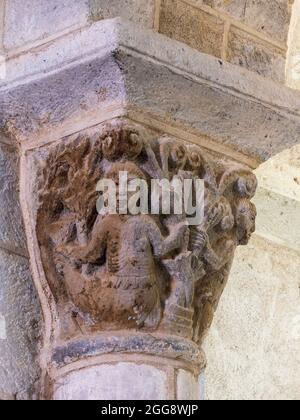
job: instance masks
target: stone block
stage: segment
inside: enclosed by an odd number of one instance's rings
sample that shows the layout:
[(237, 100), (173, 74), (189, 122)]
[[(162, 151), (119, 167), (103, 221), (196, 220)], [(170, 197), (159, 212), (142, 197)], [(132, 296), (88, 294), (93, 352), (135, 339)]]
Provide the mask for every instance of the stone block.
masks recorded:
[[(287, 196), (281, 195), (267, 189), (259, 188), (254, 200), (256, 204), (258, 212), (257, 225), (257, 232), (261, 235), (270, 238), (275, 238), (283, 244), (292, 248), (300, 250), (300, 227), (299, 223), (300, 203), (298, 200), (294, 200)], [(272, 209), (272, 217), (270, 217), (270, 209)], [(289, 228), (293, 225), (293, 229)]]
[(186, 44), (202, 52), (213, 55), (217, 57), (221, 57), (221, 53), (223, 38), (224, 25), (223, 21), (199, 9), (179, 0), (163, 0), (161, 6), (160, 23), (159, 30), (161, 33)]
[[(62, 0), (8, 0), (6, 4), (4, 32), (4, 47), (8, 50), (21, 47), (26, 49), (26, 45), (37, 41), (41, 43), (43, 39), (56, 36), (61, 32), (69, 31), (87, 25), (90, 20), (95, 20), (108, 19), (120, 16), (133, 21), (139, 24), (145, 28), (152, 28), (154, 24), (154, 18), (155, 0), (141, 0), (137, 1), (133, 0)], [(1, 40), (0, 42), (0, 52), (1, 50)]]
[[(8, 136), (12, 134), (20, 141), (46, 141), (68, 135), (107, 120), (108, 116), (124, 115), (123, 107), (133, 107), (168, 123), (182, 125), (182, 139), (191, 140), (187, 133), (204, 134), (219, 142), (218, 147), (227, 147), (259, 160), (263, 160), (297, 144), (299, 140), (300, 93), (275, 83), (245, 69), (197, 51), (186, 45), (149, 30), (142, 29), (133, 23), (120, 19), (99, 21), (82, 30), (56, 40), (34, 53), (22, 54), (8, 62), (8, 80), (0, 85), (0, 126)], [(19, 74), (25, 74), (32, 82), (24, 85)], [(65, 61), (74, 63), (71, 68), (61, 68)], [(82, 48), (85, 52), (85, 62), (80, 61)], [(210, 139), (204, 139), (208, 147), (213, 143)]]
[(54, 399), (59, 400), (161, 400), (168, 399), (167, 384), (167, 377), (166, 373), (152, 366), (143, 364), (140, 365), (132, 363), (118, 363), (116, 364), (105, 364), (94, 367), (90, 367), (69, 373), (59, 380), (60, 385), (56, 390)]
[(267, 2), (264, 0), (229, 0), (225, 1), (221, 0), (203, 0), (203, 4), (211, 7), (219, 11), (228, 13), (231, 16), (244, 23), (251, 28), (263, 33), (277, 41), (286, 42), (287, 38), (291, 14), (291, 9), (288, 0), (268, 0)]
[[(280, 245), (276, 245), (254, 235), (249, 247), (238, 248), (229, 281), (217, 312), (214, 324), (206, 341), (205, 346), (208, 362), (206, 373), (206, 398), (210, 400), (298, 400), (300, 385), (300, 306), (299, 283), (300, 261), (299, 254)], [(272, 213), (269, 208), (269, 217), (272, 221)]]
[(14, 250), (21, 253), (26, 253), (26, 241), (21, 210), (19, 200), (19, 187), (18, 183), (19, 165), (19, 161), (17, 153), (14, 149), (9, 146), (0, 143), (0, 244), (6, 248)]
[(196, 377), (191, 373), (187, 371), (180, 369), (177, 374), (177, 399), (180, 400), (199, 400), (200, 395), (199, 390), (199, 385)]
[[(4, 17), (5, 1), (2, 1), (0, 4), (0, 21), (1, 23), (4, 22)], [(3, 36), (4, 26), (2, 23), (0, 26), (0, 54), (2, 50), (3, 52)]]
[(210, 7), (217, 11), (225, 13), (238, 20), (243, 20), (245, 16), (245, 11), (247, 0), (226, 0), (228, 1), (220, 0), (195, 0), (196, 4), (200, 5), (202, 4)]
[(38, 39), (46, 38), (57, 33), (71, 28), (75, 26), (83, 25), (87, 21), (89, 13), (88, 4), (88, 0), (20, 0), (10, 0), (6, 2), (4, 37), (4, 48), (11, 49), (23, 46)]
[(18, 399), (30, 399), (34, 397), (35, 393), (34, 386), (39, 377), (39, 370), (37, 362), (37, 356), (40, 333), (41, 316), (39, 302), (32, 282), (29, 265), (29, 261), (25, 258), (10, 254), (4, 251), (0, 250), (0, 277), (1, 281), (0, 296), (0, 395), (8, 396)]
[(228, 53), (227, 57), (229, 62), (243, 67), (255, 72), (264, 77), (269, 78), (276, 82), (283, 83), (285, 76), (285, 57), (282, 51), (250, 35), (243, 31), (236, 28), (232, 28), (229, 35), (228, 46)]
[(115, 17), (122, 17), (132, 21), (139, 24), (145, 28), (152, 28), (154, 24), (155, 0), (121, 0), (90, 0), (90, 14), (91, 18), (95, 21)]

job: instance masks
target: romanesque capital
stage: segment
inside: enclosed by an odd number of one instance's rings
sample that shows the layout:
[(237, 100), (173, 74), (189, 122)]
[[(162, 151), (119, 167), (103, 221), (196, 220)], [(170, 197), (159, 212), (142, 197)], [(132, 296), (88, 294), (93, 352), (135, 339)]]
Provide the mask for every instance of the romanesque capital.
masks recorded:
[[(257, 186), (256, 178), (248, 169), (238, 164), (212, 156), (197, 145), (184, 143), (123, 120), (116, 120), (91, 131), (27, 153), (25, 165), (31, 176), (27, 186), (32, 234), (38, 247), (32, 247), (31, 256), (43, 294), (42, 303), (46, 312), (45, 363), (59, 367), (88, 356), (115, 352), (148, 353), (173, 358), (181, 357), (194, 364), (204, 363), (200, 348), (211, 322), (227, 280), (236, 247), (247, 243), (255, 228), (256, 209), (251, 201)], [(120, 214), (122, 202), (120, 174), (127, 173), (128, 200), (135, 200), (132, 185), (149, 187), (147, 208), (139, 201), (140, 212)], [(200, 209), (204, 211), (197, 220), (191, 212), (187, 215), (186, 190), (180, 200), (182, 211), (174, 206), (178, 182), (190, 188), (190, 203), (195, 210), (200, 201), (195, 186), (203, 186)], [(110, 197), (105, 191), (99, 192), (99, 184), (104, 180), (113, 181), (117, 191), (116, 212), (111, 214), (105, 206)], [(166, 189), (171, 199), (170, 211), (165, 211), (163, 195)], [(154, 179), (159, 187), (155, 204), (151, 188)]]

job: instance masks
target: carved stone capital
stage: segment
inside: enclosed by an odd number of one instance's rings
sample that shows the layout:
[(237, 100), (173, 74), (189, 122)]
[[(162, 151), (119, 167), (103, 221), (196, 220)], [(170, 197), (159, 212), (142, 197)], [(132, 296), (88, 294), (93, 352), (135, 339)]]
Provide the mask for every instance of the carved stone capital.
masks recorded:
[[(247, 243), (255, 228), (256, 209), (251, 201), (257, 186), (256, 178), (248, 169), (236, 163), (215, 157), (196, 145), (184, 143), (122, 120), (118, 120), (87, 132), (27, 153), (22, 165), (29, 175), (22, 191), (27, 205), (26, 209), (28, 234), (32, 238), (31, 255), (33, 268), (44, 308), (46, 324), (44, 363), (49, 372), (85, 358), (110, 353), (140, 353), (184, 361), (199, 367), (205, 363), (200, 347), (211, 322), (227, 280), (236, 247)], [(187, 214), (178, 215), (171, 209), (170, 214), (142, 215), (97, 214), (97, 183), (106, 178), (115, 181), (120, 171), (126, 171), (132, 179), (143, 179), (150, 186), (151, 180), (199, 179), (204, 181), (204, 214), (199, 225), (187, 226)]]

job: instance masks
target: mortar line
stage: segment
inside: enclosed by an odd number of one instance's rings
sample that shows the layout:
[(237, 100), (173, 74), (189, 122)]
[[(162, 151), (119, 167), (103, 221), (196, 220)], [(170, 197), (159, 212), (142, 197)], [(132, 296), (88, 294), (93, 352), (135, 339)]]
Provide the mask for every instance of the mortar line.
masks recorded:
[(155, 0), (155, 5), (154, 22), (154, 31), (159, 32), (160, 24), (160, 16), (162, 0)]
[(229, 14), (220, 12), (214, 9), (209, 6), (195, 4), (193, 0), (178, 0), (194, 8), (202, 11), (212, 16), (216, 17), (220, 19), (224, 22), (229, 21), (231, 25), (243, 31), (247, 34), (249, 34), (270, 45), (279, 49), (283, 52), (287, 52), (287, 45), (275, 40), (267, 35), (254, 29), (239, 21), (235, 19), (231, 16)]
[(223, 40), (221, 56), (224, 61), (227, 61), (228, 43), (230, 30), (231, 26), (231, 23), (228, 19), (225, 23), (224, 29)]

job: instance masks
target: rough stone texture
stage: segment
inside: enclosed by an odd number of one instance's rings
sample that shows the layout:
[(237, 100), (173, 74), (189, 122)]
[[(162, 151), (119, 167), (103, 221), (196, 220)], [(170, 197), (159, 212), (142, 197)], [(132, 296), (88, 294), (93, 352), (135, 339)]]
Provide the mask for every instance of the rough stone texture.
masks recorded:
[(88, 8), (88, 0), (8, 0), (6, 4), (5, 23), (4, 46), (7, 50), (23, 46), (28, 43), (71, 28), (86, 23), (89, 11)]
[(286, 68), (286, 79), (287, 85), (291, 87), (296, 89), (300, 89), (300, 0), (295, 0), (292, 11), (292, 16), (289, 33), (288, 46), (288, 50)]
[(163, 357), (174, 360), (178, 360), (180, 358), (189, 364), (204, 367), (205, 363), (205, 357), (199, 346), (189, 340), (185, 340), (172, 336), (165, 335), (159, 337), (152, 334), (134, 333), (128, 331), (127, 335), (110, 332), (105, 334), (99, 334), (97, 338), (90, 338), (79, 340), (74, 340), (55, 348), (52, 355), (52, 361), (55, 366), (59, 368), (67, 364), (79, 361), (88, 357), (95, 357), (107, 354), (127, 353), (145, 354), (152, 356)]
[[(260, 166), (256, 172), (259, 178), (259, 188), (255, 199), (258, 209), (258, 220), (259, 234), (291, 248), (296, 250), (300, 250), (300, 228), (298, 223), (300, 211), (300, 166), (299, 161), (300, 151), (300, 147), (296, 146), (281, 153)], [(272, 209), (272, 217), (270, 217), (270, 209)]]
[(130, 102), (138, 105), (139, 109), (145, 109), (149, 112), (169, 119), (170, 117), (178, 123), (182, 123), (218, 140), (222, 139), (221, 143), (229, 145), (245, 154), (254, 156), (263, 161), (288, 147), (291, 141), (294, 145), (298, 143), (300, 126), (298, 120), (286, 119), (277, 112), (272, 112), (261, 104), (235, 97), (227, 93), (212, 87), (194, 83), (183, 78), (166, 69), (156, 69), (154, 65), (144, 65), (140, 60), (132, 61), (128, 57), (124, 57), (127, 83), (127, 88), (130, 93)]
[(163, 34), (179, 41), (183, 42), (200, 51), (217, 57), (221, 57), (221, 51), (223, 39), (224, 24), (223, 21), (179, 0), (162, 0), (159, 31)]
[[(290, 4), (289, 0), (262, 0), (203, 0), (203, 3), (219, 11), (227, 13), (242, 22), (243, 22), (251, 28), (264, 33), (274, 39), (286, 43), (290, 20)], [(198, 1), (195, 2), (202, 4), (202, 0)]]
[[(300, 276), (300, 254), (272, 244), (262, 238), (254, 237), (249, 247), (238, 251), (236, 255), (228, 286), (219, 307), (215, 321), (205, 347), (208, 359), (208, 365), (206, 373), (206, 398), (212, 400), (298, 400), (300, 385), (300, 298), (299, 294)], [(272, 213), (268, 216), (272, 218)]]
[(168, 399), (167, 376), (165, 372), (149, 365), (138, 365), (131, 363), (118, 363), (114, 365), (101, 365), (96, 367), (86, 368), (69, 374), (59, 380), (59, 387), (56, 389), (54, 399), (59, 400), (161, 400)]
[(5, 1), (3, 0), (0, 4), (0, 23), (1, 21), (0, 30), (0, 54), (3, 50), (3, 44), (4, 26), (3, 24), (4, 20), (4, 13)]
[(115, 17), (122, 17), (133, 21), (145, 28), (153, 28), (154, 22), (155, 0), (121, 0), (90, 0), (90, 15), (93, 20), (97, 20)]
[(39, 302), (34, 289), (31, 278), (28, 260), (13, 254), (9, 254), (4, 251), (0, 250), (0, 277), (1, 281), (0, 296), (0, 398), (2, 394), (8, 398), (25, 399), (32, 399), (36, 394), (35, 385), (39, 377), (39, 371), (37, 363), (37, 358), (38, 344), (40, 336), (40, 324), (41, 318)]
[(239, 65), (257, 73), (262, 76), (273, 80), (282, 83), (284, 82), (285, 66), (285, 58), (283, 53), (272, 46), (267, 44), (236, 28), (232, 28), (229, 35), (227, 57), (228, 61), (234, 64)]
[[(57, 129), (63, 135), (77, 131), (91, 124), (90, 114), (93, 116), (93, 126), (101, 121), (102, 110), (111, 105), (122, 104), (135, 107), (166, 122), (183, 125), (185, 135), (189, 131), (208, 135), (221, 144), (262, 160), (298, 143), (300, 128), (299, 116), (300, 102), (299, 93), (273, 83), (245, 70), (196, 51), (187, 46), (150, 31), (140, 29), (129, 23), (117, 19), (109, 22), (101, 21), (77, 34), (57, 40), (39, 52), (25, 54), (7, 63), (8, 75), (7, 86), (3, 82), (0, 96), (1, 110), (1, 126), (20, 140), (33, 140), (37, 137), (48, 138)], [(18, 78), (23, 73), (33, 82), (20, 88)], [(86, 54), (86, 62), (75, 66), (83, 48)], [(65, 60), (73, 63), (73, 68), (59, 71)], [(134, 57), (135, 51), (139, 52), (140, 58)], [(51, 69), (58, 69), (49, 75)], [(68, 49), (63, 49), (66, 41)], [(127, 52), (122, 52), (123, 44)], [(150, 64), (149, 56), (154, 59)], [(110, 50), (112, 54), (102, 52)], [(27, 109), (26, 115), (21, 111)]]
[[(267, 4), (263, 0), (248, 1), (244, 0), (238, 1), (200, 0), (192, 2), (163, 0), (161, 5), (160, 24), (160, 32), (172, 38), (185, 43), (203, 52), (226, 59), (235, 64), (256, 72), (266, 78), (283, 83), (285, 71), (285, 59), (286, 43), (290, 18), (290, 6), (287, 0), (272, 0)], [(228, 44), (228, 36), (227, 32), (230, 27), (231, 32)]]
[(265, 163), (256, 171), (260, 187), (254, 201), (258, 209), (257, 226), (257, 235), (252, 240), (249, 247), (237, 252), (227, 289), (221, 303), (206, 346), (208, 361), (208, 370), (206, 376), (206, 394), (209, 399), (247, 399), (298, 400), (300, 385), (300, 358), (299, 354), (300, 336), (300, 297), (299, 293), (300, 281), (300, 241), (299, 218), (300, 186), (299, 145), (291, 150), (287, 150)]
[[(299, 224), (300, 202), (296, 199), (292, 199), (288, 197), (263, 188), (259, 188), (255, 200), (258, 206), (258, 213), (259, 233), (265, 237), (272, 239), (283, 244), (287, 244), (289, 247), (300, 250), (300, 228)], [(272, 209), (272, 217), (270, 217), (270, 209)], [(290, 229), (292, 225), (294, 229)]]
[(3, 246), (9, 249), (22, 253), (26, 253), (26, 240), (24, 231), (22, 215), (20, 207), (18, 194), (19, 190), (18, 183), (18, 174), (19, 170), (18, 165), (18, 156), (16, 151), (12, 148), (3, 144), (0, 144), (0, 225), (0, 247)]
[(263, 164), (256, 169), (256, 173), (260, 181), (260, 187), (287, 198), (287, 199), (300, 201), (300, 158), (299, 160), (300, 152), (300, 145), (285, 150)]
[(180, 400), (199, 400), (199, 385), (196, 377), (192, 374), (182, 369), (178, 371), (177, 376), (177, 399)]
[[(9, 0), (5, 0), (6, 4), (4, 32), (4, 47), (8, 50), (16, 48), (26, 48), (30, 43), (35, 42), (39, 44), (43, 43), (46, 38), (58, 36), (60, 32), (73, 30), (88, 24), (92, 20), (98, 20), (116, 17), (120, 16), (133, 21), (141, 26), (149, 28), (153, 28), (154, 22), (154, 14), (155, 0), (86, 0)], [(1, 34), (0, 36), (0, 52), (1, 50)], [(0, 4), (4, 6), (4, 0)], [(0, 19), (1, 17), (1, 5), (0, 7)]]
[[(41, 252), (30, 256), (38, 264), (41, 259), (49, 287), (56, 303), (60, 323), (58, 340), (66, 340), (79, 334), (87, 338), (95, 332), (126, 330), (170, 334), (200, 343), (211, 323), (215, 309), (225, 286), (236, 246), (246, 245), (255, 229), (256, 209), (251, 202), (257, 187), (256, 177), (245, 167), (232, 162), (217, 160), (207, 154), (199, 146), (185, 146), (174, 138), (159, 138), (139, 125), (129, 124), (125, 121), (116, 120), (95, 129), (95, 133), (89, 135), (85, 133), (65, 140), (62, 144), (46, 147), (28, 154), (27, 166), (29, 171), (22, 176), (32, 178), (23, 194), (30, 212), (28, 227), (35, 229)], [(143, 179), (147, 189), (149, 179), (174, 179), (181, 175), (181, 169), (189, 179), (205, 179), (206, 212), (202, 207), (197, 209), (197, 219), (193, 219), (184, 211), (180, 202), (181, 212), (176, 217), (171, 211), (167, 217), (159, 207), (156, 218), (151, 213), (151, 208), (155, 203), (146, 201), (147, 210), (131, 214), (126, 205), (125, 214), (119, 214), (119, 208), (98, 217), (96, 204), (98, 197), (96, 186), (100, 180), (109, 179), (119, 185), (119, 173), (127, 171), (128, 181)], [(201, 198), (193, 186), (193, 193), (200, 202)], [(128, 201), (137, 196), (129, 192)], [(74, 311), (76, 316), (78, 326), (74, 325)]]
[[(32, 139), (34, 134), (43, 128), (45, 136), (49, 131), (65, 121), (81, 117), (81, 121), (87, 110), (94, 111), (114, 100), (121, 101), (126, 95), (129, 103), (154, 115), (179, 123), (217, 139), (219, 142), (259, 159), (264, 160), (291, 145), (297, 144), (299, 138), (300, 124), (296, 119), (288, 118), (268, 109), (264, 105), (240, 98), (212, 87), (191, 81), (165, 68), (124, 54), (119, 54), (117, 62), (110, 57), (93, 61), (88, 65), (81, 65), (76, 68), (50, 76), (47, 80), (35, 81), (34, 86), (29, 84), (14, 90), (8, 96), (6, 92), (2, 94), (0, 100), (3, 111), (0, 121), (2, 127), (9, 131), (11, 126), (20, 139)], [(124, 74), (126, 78), (127, 96), (124, 91)], [(22, 109), (30, 111), (22, 115)], [(120, 65), (124, 70), (125, 74), (120, 71)], [(107, 92), (99, 96), (99, 92)]]

